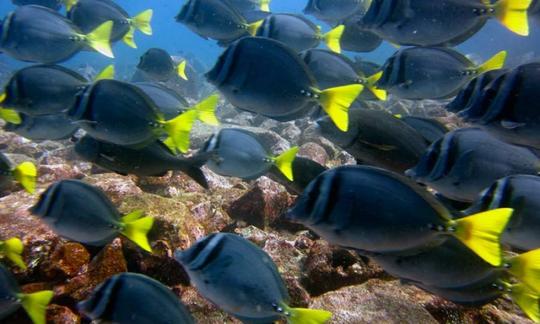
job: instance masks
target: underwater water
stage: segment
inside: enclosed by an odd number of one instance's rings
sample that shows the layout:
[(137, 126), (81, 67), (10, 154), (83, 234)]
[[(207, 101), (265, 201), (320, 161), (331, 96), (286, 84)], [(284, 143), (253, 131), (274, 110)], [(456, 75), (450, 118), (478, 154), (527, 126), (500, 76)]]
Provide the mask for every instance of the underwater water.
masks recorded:
[(294, 323), (527, 323), (540, 321), (540, 177), (540, 0), (368, 0), (89, 0), (5, 0), (0, 2), (0, 171), (0, 323)]

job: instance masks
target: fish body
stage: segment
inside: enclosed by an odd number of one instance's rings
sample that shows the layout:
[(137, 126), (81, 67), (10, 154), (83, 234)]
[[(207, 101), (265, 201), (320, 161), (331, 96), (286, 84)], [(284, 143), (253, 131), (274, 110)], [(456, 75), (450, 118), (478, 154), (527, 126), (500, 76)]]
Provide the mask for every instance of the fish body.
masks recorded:
[(501, 52), (482, 65), (477, 66), (463, 55), (452, 49), (439, 47), (435, 48), (413, 47), (399, 50), (392, 57), (388, 59), (383, 67), (383, 75), (378, 84), (380, 88), (384, 89), (402, 99), (441, 99), (453, 96), (468, 82), (476, 76), (491, 70), (501, 68), (506, 57), (506, 52)]
[(359, 11), (362, 11), (365, 7), (365, 1), (361, 0), (310, 0), (303, 11), (305, 14), (313, 16), (324, 21), (341, 21), (355, 14)]
[(62, 6), (63, 3), (62, 0), (12, 0), (13, 4), (18, 6), (31, 5), (37, 5), (49, 8), (55, 10), (59, 10)]
[(285, 177), (281, 171), (275, 166), (272, 167), (267, 175), (273, 180), (278, 182), (284, 186), (290, 192), (297, 195), (301, 194), (310, 182), (320, 174), (327, 170), (326, 167), (310, 159), (298, 156), (293, 162), (292, 167), (292, 171), (294, 175), (294, 181), (291, 181)]
[(76, 101), (76, 95), (84, 90), (88, 86), (89, 81), (76, 72), (58, 65), (34, 65), (17, 71), (10, 79), (4, 88), (5, 98), (1, 103), (1, 105), (31, 116), (35, 116), (53, 114), (57, 114), (66, 111), (74, 105)]
[(147, 323), (166, 324), (170, 323), (187, 324), (195, 323), (187, 308), (181, 303), (177, 296), (172, 293), (170, 289), (159, 282), (145, 275), (126, 272), (111, 277), (99, 285), (87, 299), (78, 303), (79, 310), (93, 320), (115, 323), (125, 323), (140, 324)]
[(60, 140), (69, 138), (78, 130), (78, 125), (67, 118), (64, 113), (59, 114), (32, 116), (21, 114), (22, 120), (20, 124), (16, 124), (8, 123), (4, 126), (4, 130), (16, 133), (17, 134), (28, 139), (39, 141), (44, 140)]
[(111, 35), (111, 41), (117, 41), (123, 38), (130, 28), (129, 15), (124, 9), (112, 1), (108, 0), (77, 0), (76, 4), (69, 10), (67, 16), (73, 23), (79, 27), (82, 32), (87, 33), (93, 30), (101, 24), (109, 20), (114, 22), (114, 24)]
[(449, 131), (445, 125), (433, 118), (428, 118), (413, 116), (404, 116), (399, 118), (401, 120), (413, 128), (424, 137), (427, 142), (431, 144), (445, 135)]
[(103, 168), (117, 172), (121, 174), (134, 174), (138, 176), (162, 176), (171, 170), (179, 170), (187, 174), (204, 187), (208, 187), (205, 177), (199, 167), (207, 160), (200, 157), (188, 158), (184, 158), (174, 155), (165, 145), (158, 141), (140, 149), (134, 149), (104, 142), (85, 136), (78, 141), (75, 146), (75, 152), (85, 160), (93, 163)]
[(392, 115), (384, 111), (380, 111), (364, 109), (352, 109), (349, 114), (350, 123), (348, 132), (339, 131), (326, 116), (318, 120), (318, 129), (322, 135), (345, 150), (359, 161), (372, 165), (385, 168), (400, 173), (417, 164), (428, 146), (427, 142), (416, 130)]
[(190, 105), (186, 99), (178, 94), (173, 90), (159, 83), (147, 82), (138, 82), (132, 84), (144, 92), (153, 102), (166, 119), (171, 119), (177, 116), (189, 108)]
[(284, 43), (294, 50), (298, 52), (318, 46), (321, 40), (319, 28), (315, 24), (303, 16), (294, 14), (272, 14), (265, 19), (261, 26), (257, 31), (257, 36), (270, 38)]
[(430, 186), (446, 197), (459, 201), (472, 202), (482, 190), (497, 180), (506, 176), (517, 174), (527, 174), (536, 175), (539, 168), (539, 158), (529, 149), (508, 144), (499, 140), (478, 128), (466, 128), (450, 132), (430, 146), (417, 165), (405, 173), (416, 181)]
[(110, 22), (105, 23), (88, 35), (84, 35), (81, 30), (68, 19), (51, 9), (34, 5), (19, 7), (5, 18), (2, 25), (2, 35), (0, 39), (0, 48), (3, 52), (16, 59), (29, 62), (50, 63), (55, 63), (67, 60), (89, 45), (106, 55), (112, 58), (112, 53), (109, 46)]
[(160, 82), (165, 82), (172, 79), (176, 76), (178, 76), (178, 66), (173, 60), (169, 53), (162, 49), (158, 48), (151, 48), (144, 53), (141, 57), (139, 62), (136, 68), (146, 73), (144, 74), (152, 80)]
[(495, 70), (487, 72), (477, 77), (470, 81), (467, 85), (462, 88), (456, 96), (446, 107), (447, 110), (456, 113), (467, 110), (477, 104), (478, 98), (483, 92), (485, 88), (489, 86), (493, 80), (494, 80), (504, 73), (506, 70), (502, 69), (500, 70)]
[[(378, 35), (371, 31), (363, 27), (358, 23), (358, 19), (348, 18), (343, 22), (345, 29), (341, 37), (340, 42), (342, 50), (356, 52), (371, 52), (378, 48), (382, 43), (383, 39)], [(367, 75), (371, 75), (375, 73), (375, 72), (371, 73), (367, 73)]]

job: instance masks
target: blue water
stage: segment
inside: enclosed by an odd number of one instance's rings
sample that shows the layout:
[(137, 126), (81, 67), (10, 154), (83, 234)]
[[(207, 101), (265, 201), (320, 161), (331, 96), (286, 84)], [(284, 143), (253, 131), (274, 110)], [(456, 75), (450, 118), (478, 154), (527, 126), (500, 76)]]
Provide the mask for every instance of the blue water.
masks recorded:
[[(174, 18), (185, 1), (167, 0), (116, 0), (131, 16), (151, 7), (155, 11), (152, 23), (154, 33), (151, 37), (138, 32), (134, 36), (139, 49), (132, 49), (120, 42), (116, 43), (113, 49), (116, 57), (114, 61), (98, 54), (89, 52), (81, 53), (63, 64), (72, 67), (88, 64), (100, 68), (113, 62), (118, 65), (128, 69), (136, 65), (141, 54), (151, 47), (160, 47), (166, 49), (172, 55), (188, 53), (196, 57), (209, 68), (213, 65), (216, 59), (223, 50), (212, 41), (203, 39), (181, 24), (176, 22)], [(484, 60), (501, 50), (509, 50), (508, 65), (512, 66), (530, 61), (532, 57), (540, 57), (540, 24), (535, 21), (531, 21), (531, 35), (527, 38), (516, 35), (507, 30), (494, 20), (491, 20), (482, 30), (469, 40), (456, 48), (464, 54), (472, 54), (474, 58)], [(271, 4), (271, 11), (278, 13), (300, 13), (308, 0), (274, 0)], [(385, 42), (380, 48), (373, 52), (360, 54), (363, 58), (380, 63), (384, 62), (397, 49)], [(4, 16), (16, 7), (8, 0), (0, 0), (0, 16)], [(15, 67), (25, 65), (0, 54), (0, 63), (6, 63)], [(329, 26), (317, 21), (312, 17), (308, 17), (322, 26), (324, 30), (328, 30)], [(350, 56), (359, 55), (356, 53), (345, 53)]]

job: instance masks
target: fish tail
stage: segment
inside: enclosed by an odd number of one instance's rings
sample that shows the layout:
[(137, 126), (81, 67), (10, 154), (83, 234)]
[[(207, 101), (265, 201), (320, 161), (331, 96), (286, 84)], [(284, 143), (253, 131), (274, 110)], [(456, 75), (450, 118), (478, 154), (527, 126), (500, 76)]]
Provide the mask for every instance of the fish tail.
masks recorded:
[(123, 217), (121, 221), (124, 227), (121, 233), (129, 239), (138, 245), (143, 249), (149, 252), (153, 252), (148, 241), (147, 234), (151, 229), (154, 222), (154, 218), (149, 216), (144, 217), (144, 212), (140, 210), (137, 210)]
[(345, 29), (345, 25), (338, 25), (338, 26), (323, 35), (323, 39), (329, 49), (337, 53), (341, 53), (341, 46), (340, 44), (341, 38)]
[(187, 167), (186, 168), (185, 163), (182, 163), (184, 164), (180, 167), (178, 169), (185, 173), (202, 187), (206, 189), (210, 188), (209, 187), (208, 182), (206, 178), (199, 165), (191, 165)]
[(21, 124), (22, 120), (18, 112), (14, 110), (0, 107), (0, 119), (12, 124), (17, 124), (15, 125)]
[(501, 208), (490, 210), (451, 221), (454, 230), (453, 235), (488, 263), (494, 266), (500, 266), (502, 263), (502, 250), (500, 244), (500, 237), (512, 215), (514, 209), (508, 208)]
[(504, 66), (506, 59), (507, 55), (507, 51), (501, 51), (489, 59), (477, 68), (477, 72), (480, 74), (485, 73), (489, 71), (500, 69)]
[(533, 0), (500, 0), (493, 5), (497, 19), (507, 28), (518, 35), (525, 36), (529, 36), (528, 10)]
[(379, 100), (386, 101), (387, 99), (387, 93), (385, 90), (377, 88), (376, 85), (378, 81), (379, 81), (383, 74), (383, 71), (380, 71), (375, 74), (367, 78), (366, 86)]
[(109, 79), (114, 79), (115, 73), (115, 68), (113, 64), (111, 64), (107, 66), (98, 74), (96, 76), (94, 79), (94, 81), (104, 80)]
[(134, 17), (130, 20), (131, 24), (137, 29), (138, 29), (143, 33), (147, 35), (152, 35), (152, 31), (151, 22), (153, 14), (153, 10), (151, 8), (140, 13)]
[(359, 84), (351, 84), (353, 85), (348, 85), (331, 88), (320, 91), (316, 91), (319, 98), (319, 102), (324, 110), (329, 116), (337, 127), (341, 130), (345, 132), (348, 130), (348, 122), (349, 124), (348, 111), (350, 106), (362, 91), (365, 88)]
[(270, 12), (270, 7), (269, 7), (271, 0), (260, 0), (260, 10), (266, 12)]
[(136, 49), (137, 47), (137, 46), (134, 39), (135, 30), (137, 30), (132, 26), (131, 25), (128, 31), (124, 36), (122, 39), (125, 44), (132, 48)]
[(4, 102), (7, 96), (8, 95), (4, 92), (5, 93), (1, 93), (0, 96), (0, 104)]
[(274, 163), (281, 172), (291, 181), (295, 180), (294, 179), (292, 167), (292, 163), (293, 163), (299, 150), (300, 147), (294, 146), (273, 159)]
[(12, 171), (14, 177), (16, 181), (20, 183), (26, 191), (30, 193), (34, 193), (36, 185), (37, 170), (35, 165), (31, 162), (24, 162), (15, 167), (16, 168)]
[(165, 131), (167, 132), (170, 138), (169, 143), (173, 146), (176, 151), (177, 148), (180, 152), (184, 153), (188, 151), (190, 144), (190, 133), (195, 122), (199, 114), (197, 110), (193, 109), (185, 112), (178, 116), (173, 119), (163, 122)]
[(258, 30), (262, 24), (263, 24), (264, 20), (260, 20), (255, 22), (254, 22), (250, 24), (247, 24), (246, 28), (249, 33), (251, 36), (255, 36), (256, 35)]
[(528, 286), (534, 290), (540, 293), (540, 249), (536, 249), (519, 255), (511, 258), (507, 261), (509, 266), (507, 271), (520, 281)]
[(215, 126), (219, 126), (219, 121), (216, 115), (216, 110), (219, 98), (219, 94), (213, 94), (199, 102), (191, 108), (197, 111), (197, 118), (201, 121), (209, 125)]
[(512, 299), (528, 317), (536, 323), (540, 322), (540, 313), (539, 294), (531, 289), (525, 285), (521, 284), (512, 284), (514, 285), (506, 284), (510, 290), (510, 295)]
[(34, 324), (46, 324), (46, 314), (47, 306), (54, 295), (54, 293), (51, 289), (37, 292), (28, 294), (19, 294), (18, 297), (20, 300), (22, 306), (30, 317)]
[(186, 72), (187, 61), (186, 60), (182, 60), (177, 66), (176, 69), (177, 75), (181, 78), (187, 81), (188, 79)]
[(99, 26), (94, 30), (85, 36), (86, 41), (90, 47), (94, 49), (107, 57), (114, 58), (114, 55), (112, 51), (110, 41), (113, 25), (113, 21), (108, 20)]
[(27, 267), (22, 258), (22, 254), (24, 247), (22, 241), (18, 238), (12, 238), (0, 243), (0, 248), (3, 254), (16, 265), (22, 269), (26, 269)]
[(290, 324), (321, 324), (325, 323), (332, 317), (332, 313), (325, 310), (315, 309), (299, 308), (295, 308), (285, 307), (286, 312), (289, 314), (286, 321)]
[(66, 7), (66, 12), (69, 12), (76, 3), (77, 5), (78, 0), (63, 0), (63, 3)]

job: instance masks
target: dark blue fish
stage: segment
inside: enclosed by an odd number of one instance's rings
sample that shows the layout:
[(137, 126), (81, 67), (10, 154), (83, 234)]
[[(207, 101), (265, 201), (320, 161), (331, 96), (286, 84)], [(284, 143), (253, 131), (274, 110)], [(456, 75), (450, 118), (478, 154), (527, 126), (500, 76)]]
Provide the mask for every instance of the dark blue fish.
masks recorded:
[(32, 5), (37, 5), (49, 8), (55, 10), (59, 10), (62, 6), (64, 0), (11, 0), (11, 2), (15, 5), (19, 6)]
[(398, 118), (413, 128), (430, 144), (443, 137), (449, 131), (445, 125), (433, 118), (428, 118), (413, 116), (399, 116)]
[[(343, 23), (345, 29), (341, 37), (340, 43), (342, 50), (356, 52), (371, 52), (377, 49), (382, 43), (383, 39), (372, 31), (363, 27), (358, 17), (353, 17), (346, 19)], [(376, 72), (371, 73), (365, 73), (370, 76)]]
[(365, 10), (367, 3), (365, 0), (310, 0), (303, 11), (306, 15), (311, 15), (323, 21), (332, 22), (341, 21), (347, 18)]
[(320, 324), (324, 323), (332, 316), (328, 311), (288, 307), (289, 297), (286, 288), (277, 268), (268, 254), (252, 243), (237, 235), (225, 233), (218, 233), (206, 236), (184, 251), (176, 250), (175, 259), (182, 264), (189, 275), (191, 282), (203, 296), (228, 313), (245, 322), (269, 323), (285, 318), (292, 324), (302, 324), (307, 323)]
[(178, 63), (175, 63), (168, 52), (159, 48), (150, 48), (140, 58), (137, 69), (143, 72), (149, 78), (154, 81), (165, 82), (174, 78), (175, 77), (180, 77), (185, 80), (189, 79), (186, 74), (186, 60), (182, 60)]
[(113, 323), (120, 323), (143, 324), (147, 323), (164, 324), (194, 324), (195, 322), (190, 313), (177, 297), (172, 293), (170, 289), (152, 278), (139, 274), (127, 272), (115, 275), (100, 284), (86, 300), (78, 303), (78, 310), (94, 321)]
[(13, 132), (25, 138), (37, 141), (46, 140), (60, 140), (69, 138), (78, 130), (78, 125), (66, 117), (66, 114), (59, 114), (32, 116), (21, 114), (21, 123), (19, 124), (6, 123), (3, 130)]
[(477, 77), (470, 81), (467, 85), (462, 88), (456, 96), (446, 107), (447, 110), (455, 113), (469, 109), (474, 106), (478, 104), (478, 99), (484, 91), (491, 83), (494, 80), (507, 71), (503, 69), (495, 70), (489, 71)]

